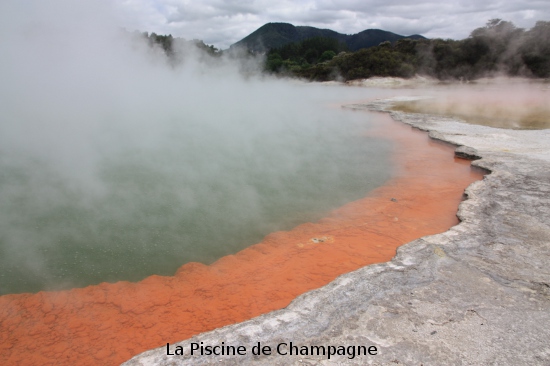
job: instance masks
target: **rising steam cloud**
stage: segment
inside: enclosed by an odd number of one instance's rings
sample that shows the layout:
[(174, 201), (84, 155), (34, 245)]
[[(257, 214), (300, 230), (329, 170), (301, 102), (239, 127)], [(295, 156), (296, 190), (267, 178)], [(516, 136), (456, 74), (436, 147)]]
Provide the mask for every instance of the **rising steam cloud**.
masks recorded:
[(209, 64), (198, 50), (186, 49), (183, 64), (172, 65), (160, 49), (149, 46), (140, 35), (120, 30), (106, 2), (23, 1), (1, 3), (0, 99), (0, 294), (80, 286), (105, 281), (138, 280), (152, 273), (171, 274), (185, 261), (209, 262), (251, 244), (273, 230), (285, 229), (362, 195), (388, 177), (385, 158), (386, 143), (360, 137), (366, 126), (366, 116), (324, 107), (330, 101), (365, 98), (370, 93), (356, 89), (313, 88), (250, 75), (255, 66), (249, 58), (246, 64), (225, 57)]

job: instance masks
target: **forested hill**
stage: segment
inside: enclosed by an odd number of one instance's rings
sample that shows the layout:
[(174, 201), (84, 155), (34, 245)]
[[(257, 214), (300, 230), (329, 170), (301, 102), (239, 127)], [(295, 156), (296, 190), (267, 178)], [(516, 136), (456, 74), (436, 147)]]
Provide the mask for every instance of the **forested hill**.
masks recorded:
[(368, 29), (356, 34), (350, 35), (342, 34), (329, 29), (323, 29), (307, 26), (297, 26), (287, 23), (267, 23), (246, 37), (232, 45), (231, 48), (242, 47), (254, 52), (265, 52), (271, 49), (279, 48), (288, 44), (298, 42), (316, 37), (330, 38), (345, 44), (350, 51), (355, 51), (363, 48), (367, 48), (378, 45), (383, 42), (387, 41), (392, 42), (405, 38), (418, 39), (424, 39), (424, 37), (419, 35), (404, 36), (378, 29)]
[[(199, 49), (199, 60), (212, 64), (225, 59), (231, 59), (241, 65), (245, 73), (258, 72), (258, 62), (264, 62), (264, 72), (318, 81), (363, 79), (375, 76), (411, 77), (415, 75), (426, 75), (442, 80), (473, 80), (478, 78), (503, 75), (539, 78), (550, 78), (550, 21), (539, 21), (530, 29), (517, 28), (513, 23), (499, 19), (490, 19), (485, 26), (473, 30), (468, 38), (461, 40), (416, 38), (387, 39), (381, 42), (380, 38), (373, 39), (372, 35), (393, 33), (373, 30), (362, 32), (352, 36), (347, 36), (328, 30), (321, 30), (311, 27), (295, 27), (286, 23), (279, 29), (286, 29), (286, 33), (278, 32), (267, 33), (280, 42), (283, 34), (288, 39), (295, 37), (307, 37), (302, 40), (271, 48), (262, 56), (247, 49), (244, 53), (238, 46), (223, 52), (198, 40), (188, 41), (184, 39), (145, 33), (138, 35), (146, 38), (150, 46), (162, 50), (174, 66), (182, 63), (195, 52), (186, 52), (190, 49)], [(369, 39), (375, 44), (370, 47), (357, 49), (358, 45), (350, 42), (362, 43), (362, 38)], [(296, 36), (295, 31), (302, 28), (307, 32)], [(315, 36), (315, 31), (322, 31), (325, 36)], [(345, 38), (345, 40), (326, 36), (330, 34)]]
[(492, 19), (487, 22), (486, 26), (473, 30), (468, 38), (462, 40), (424, 39), (400, 39), (394, 42), (386, 41), (374, 46), (351, 52), (344, 50), (339, 42), (332, 39), (319, 37), (289, 44), (279, 48), (273, 48), (266, 54), (266, 70), (272, 73), (322, 81), (338, 79), (343, 80), (363, 79), (375, 76), (409, 77), (419, 74), (446, 80), (459, 79), (468, 80), (499, 75), (550, 78), (550, 21), (538, 21), (533, 28), (527, 30), (516, 27), (513, 23), (499, 19)]

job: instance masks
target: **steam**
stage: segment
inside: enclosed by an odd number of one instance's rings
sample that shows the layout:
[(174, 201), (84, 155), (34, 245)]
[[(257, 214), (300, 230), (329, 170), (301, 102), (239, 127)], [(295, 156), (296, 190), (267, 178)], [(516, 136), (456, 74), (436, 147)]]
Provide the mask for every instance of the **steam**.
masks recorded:
[(253, 60), (211, 59), (192, 47), (179, 50), (184, 57), (181, 65), (171, 64), (160, 49), (149, 46), (139, 35), (120, 30), (105, 2), (24, 1), (1, 4), (0, 95), (0, 294), (87, 285), (103, 281), (138, 280), (150, 274), (173, 274), (178, 266), (188, 261), (210, 262), (260, 240), (266, 233), (316, 219), (330, 209), (362, 196), (389, 177), (385, 158), (388, 144), (361, 136), (369, 126), (365, 115), (327, 108), (335, 99), (352, 100), (370, 98), (377, 92), (348, 88), (320, 88), (251, 76), (258, 65)]
[(432, 95), (433, 98), (410, 102), (404, 102), (396, 104), (395, 109), (408, 112), (437, 114), (458, 117), (469, 123), (485, 125), (501, 128), (518, 129), (541, 129), (550, 128), (550, 95), (547, 82), (518, 78), (496, 78), (492, 79), (481, 79), (472, 84), (451, 84), (451, 86), (440, 86), (430, 91), (425, 95)]

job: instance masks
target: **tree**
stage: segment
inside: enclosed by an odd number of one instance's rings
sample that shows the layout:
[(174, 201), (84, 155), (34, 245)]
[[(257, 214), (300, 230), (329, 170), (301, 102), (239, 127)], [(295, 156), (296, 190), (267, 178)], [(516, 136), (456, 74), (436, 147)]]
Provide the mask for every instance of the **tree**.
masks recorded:
[(534, 27), (525, 34), (524, 41), (519, 49), (520, 54), (523, 61), (528, 70), (536, 77), (550, 77), (550, 22), (546, 21), (538, 21)]
[(322, 55), (320, 57), (318, 61), (320, 63), (332, 60), (336, 55), (336, 53), (335, 52), (331, 50), (326, 50), (328, 51), (324, 51)]

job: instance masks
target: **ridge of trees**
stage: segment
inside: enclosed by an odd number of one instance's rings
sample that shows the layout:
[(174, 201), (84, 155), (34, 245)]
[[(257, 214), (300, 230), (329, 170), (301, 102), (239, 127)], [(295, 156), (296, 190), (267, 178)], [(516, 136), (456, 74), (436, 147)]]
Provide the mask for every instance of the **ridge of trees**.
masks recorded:
[(368, 78), (374, 76), (410, 77), (419, 74), (430, 76), (441, 80), (456, 79), (470, 80), (486, 76), (498, 75), (521, 76), (544, 78), (550, 77), (550, 21), (540, 21), (530, 30), (519, 29), (511, 22), (498, 19), (493, 19), (488, 21), (485, 27), (477, 28), (465, 40), (421, 39), (401, 39), (392, 43), (387, 41), (376, 46), (349, 53), (336, 42), (320, 37), (290, 44), (268, 51), (265, 66), (266, 72), (320, 81), (340, 79), (347, 80)]
[(267, 54), (266, 65), (266, 69), (272, 72), (277, 72), (284, 70), (297, 72), (310, 67), (316, 64), (331, 60), (335, 56), (341, 52), (345, 52), (349, 50), (346, 44), (333, 38), (321, 37), (315, 37), (299, 42), (291, 43), (276, 49), (271, 49)]
[(193, 46), (205, 52), (211, 56), (217, 56), (221, 55), (221, 51), (212, 45), (207, 45), (201, 40), (194, 39), (192, 40), (188, 40), (181, 38), (176, 38), (171, 35), (158, 35), (154, 32), (149, 34), (145, 31), (142, 35), (151, 47), (159, 46), (165, 53), (168, 57), (173, 58), (177, 56), (177, 52)]
[(356, 51), (362, 48), (366, 48), (374, 46), (384, 41), (393, 41), (404, 38), (422, 39), (425, 37), (418, 35), (405, 36), (378, 29), (368, 29), (352, 35), (344, 34), (328, 29), (322, 29), (309, 26), (295, 26), (289, 23), (267, 23), (262, 26), (244, 38), (230, 46), (231, 49), (236, 48), (244, 48), (256, 53), (264, 53), (274, 48), (279, 48), (291, 43), (301, 42), (308, 39), (321, 37), (326, 38), (331, 38), (346, 44), (349, 51)]
[[(482, 77), (499, 75), (550, 78), (550, 21), (539, 21), (529, 30), (518, 28), (511, 22), (492, 18), (485, 26), (473, 30), (468, 38), (462, 40), (442, 39), (400, 39), (394, 42), (386, 41), (376, 46), (362, 49), (352, 52), (343, 41), (330, 37), (317, 36), (271, 49), (265, 54), (264, 71), (276, 75), (295, 77), (316, 81), (364, 79), (375, 76), (408, 77), (423, 75), (443, 80), (471, 80)], [(146, 33), (142, 33), (151, 47), (159, 47), (175, 65), (184, 59), (186, 51), (192, 47), (198, 48), (204, 60), (218, 58), (226, 52), (233, 59), (252, 59), (256, 56), (251, 51), (238, 53), (233, 49), (222, 51), (199, 40), (188, 41), (182, 38)]]

